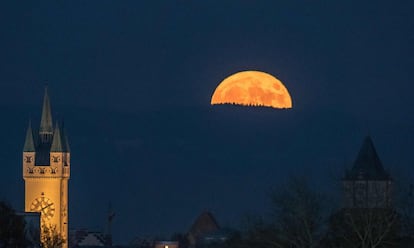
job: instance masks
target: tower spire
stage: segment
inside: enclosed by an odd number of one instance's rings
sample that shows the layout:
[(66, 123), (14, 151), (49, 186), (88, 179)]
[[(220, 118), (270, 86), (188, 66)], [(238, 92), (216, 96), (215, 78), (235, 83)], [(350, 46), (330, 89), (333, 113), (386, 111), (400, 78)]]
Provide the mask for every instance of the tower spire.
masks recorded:
[(61, 124), (60, 130), (61, 132), (61, 137), (63, 152), (70, 152), (70, 148), (67, 135), (66, 132), (66, 130), (64, 126), (64, 122), (62, 119)]
[(56, 125), (55, 130), (53, 135), (53, 139), (50, 151), (53, 152), (61, 152), (63, 151), (63, 147), (62, 138), (59, 126), (57, 122), (56, 121)]
[(50, 139), (53, 133), (53, 126), (51, 110), (50, 102), (48, 94), (48, 89), (46, 85), (43, 103), (42, 113), (40, 126), (39, 133), (41, 137), (43, 142), (51, 141), (50, 140)]
[(372, 140), (370, 136), (367, 136), (364, 141), (356, 159), (352, 168), (350, 172), (350, 175), (356, 178), (361, 178), (375, 180), (386, 180), (390, 179), (390, 177), (384, 168), (380, 160), (375, 148)]
[(35, 151), (35, 147), (34, 143), (33, 134), (31, 126), (31, 121), (29, 121), (29, 123), (26, 134), (26, 137), (23, 150), (25, 152), (33, 152)]

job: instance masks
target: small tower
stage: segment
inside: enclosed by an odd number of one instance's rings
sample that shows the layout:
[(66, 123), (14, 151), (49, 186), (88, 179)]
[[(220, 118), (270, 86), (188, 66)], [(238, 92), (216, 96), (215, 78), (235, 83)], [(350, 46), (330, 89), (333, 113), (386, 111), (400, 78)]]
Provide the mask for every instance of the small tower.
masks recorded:
[[(70, 174), (70, 151), (68, 141), (62, 124), (61, 128), (58, 123), (53, 127), (52, 117), (49, 97), (46, 87), (43, 103), (41, 122), (38, 133), (33, 133), (30, 121), (26, 134), (26, 138), (23, 151), (23, 176), (25, 183), (25, 212), (40, 212), (41, 216), (41, 223), (42, 227), (55, 227), (57, 232), (59, 232), (66, 241), (68, 236), (68, 182)], [(67, 248), (67, 241), (63, 246)]]
[(392, 187), (392, 179), (389, 174), (385, 171), (374, 147), (371, 137), (367, 136), (365, 139), (351, 170), (347, 171), (342, 181), (344, 192), (344, 208), (390, 208), (392, 205), (391, 197)]

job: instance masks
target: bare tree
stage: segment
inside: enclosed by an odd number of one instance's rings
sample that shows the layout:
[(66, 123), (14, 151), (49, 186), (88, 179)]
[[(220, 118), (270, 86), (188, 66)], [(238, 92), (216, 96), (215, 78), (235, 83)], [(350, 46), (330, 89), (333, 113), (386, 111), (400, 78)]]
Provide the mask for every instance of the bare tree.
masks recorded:
[(280, 245), (275, 247), (309, 248), (317, 247), (323, 224), (323, 206), (322, 202), (324, 197), (319, 193), (313, 190), (306, 177), (302, 176), (303, 177), (292, 177), (285, 186), (273, 192), (272, 197), (273, 207), (274, 224), (278, 231), (279, 241)]
[(400, 224), (400, 235), (401, 243), (406, 245), (407, 247), (414, 246), (414, 184), (402, 184), (398, 189), (396, 200), (396, 209), (401, 217), (399, 218)]
[(232, 236), (228, 240), (225, 247), (229, 247), (231, 248), (235, 247), (240, 248), (248, 248), (252, 247), (259, 248), (270, 248), (274, 247), (278, 248), (282, 247), (278, 235), (279, 231), (273, 222), (267, 222), (260, 216), (246, 215), (243, 219), (243, 225), (244, 227), (242, 232), (234, 232)]
[(398, 237), (399, 227), (399, 216), (397, 212), (390, 208), (352, 208), (348, 209), (343, 209), (331, 216), (329, 230), (323, 243), (326, 247), (339, 248), (346, 248), (350, 247), (355, 248), (365, 248), (398, 247), (399, 243)]
[(318, 246), (320, 236), (323, 223), (323, 199), (322, 195), (313, 190), (305, 176), (301, 177), (293, 177), (285, 184), (273, 190), (270, 195), (271, 199), (271, 210), (270, 215), (263, 218), (249, 219), (248, 227), (241, 238), (237, 238), (227, 247), (236, 247), (245, 248), (249, 247), (264, 248), (312, 248)]
[(44, 248), (61, 248), (66, 241), (65, 240), (60, 233), (56, 230), (56, 226), (54, 225), (44, 225), (42, 226), (41, 243), (41, 247)]

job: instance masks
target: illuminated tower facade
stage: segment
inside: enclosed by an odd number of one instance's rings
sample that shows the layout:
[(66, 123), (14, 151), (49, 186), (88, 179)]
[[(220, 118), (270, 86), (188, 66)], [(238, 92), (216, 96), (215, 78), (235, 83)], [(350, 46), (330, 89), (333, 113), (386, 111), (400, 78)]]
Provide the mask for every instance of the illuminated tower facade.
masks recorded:
[(70, 150), (67, 137), (63, 125), (57, 124), (53, 125), (50, 102), (46, 87), (43, 103), (43, 107), (40, 126), (38, 131), (33, 130), (29, 121), (23, 152), (23, 176), (25, 183), (25, 212), (40, 212), (42, 229), (44, 226), (51, 227), (56, 227), (56, 231), (59, 232), (66, 241), (63, 247), (67, 247), (68, 229), (68, 182), (70, 174)]

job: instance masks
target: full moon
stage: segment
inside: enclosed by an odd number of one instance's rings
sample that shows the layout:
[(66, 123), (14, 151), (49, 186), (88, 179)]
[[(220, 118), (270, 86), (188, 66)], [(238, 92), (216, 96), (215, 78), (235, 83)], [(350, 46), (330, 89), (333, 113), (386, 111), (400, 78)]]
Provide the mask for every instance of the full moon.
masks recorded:
[(276, 78), (268, 73), (257, 71), (243, 71), (234, 74), (224, 79), (216, 88), (211, 99), (211, 105), (222, 104), (234, 104), (246, 106), (263, 106), (282, 109), (292, 108), (292, 101), (289, 93), (285, 86)]

